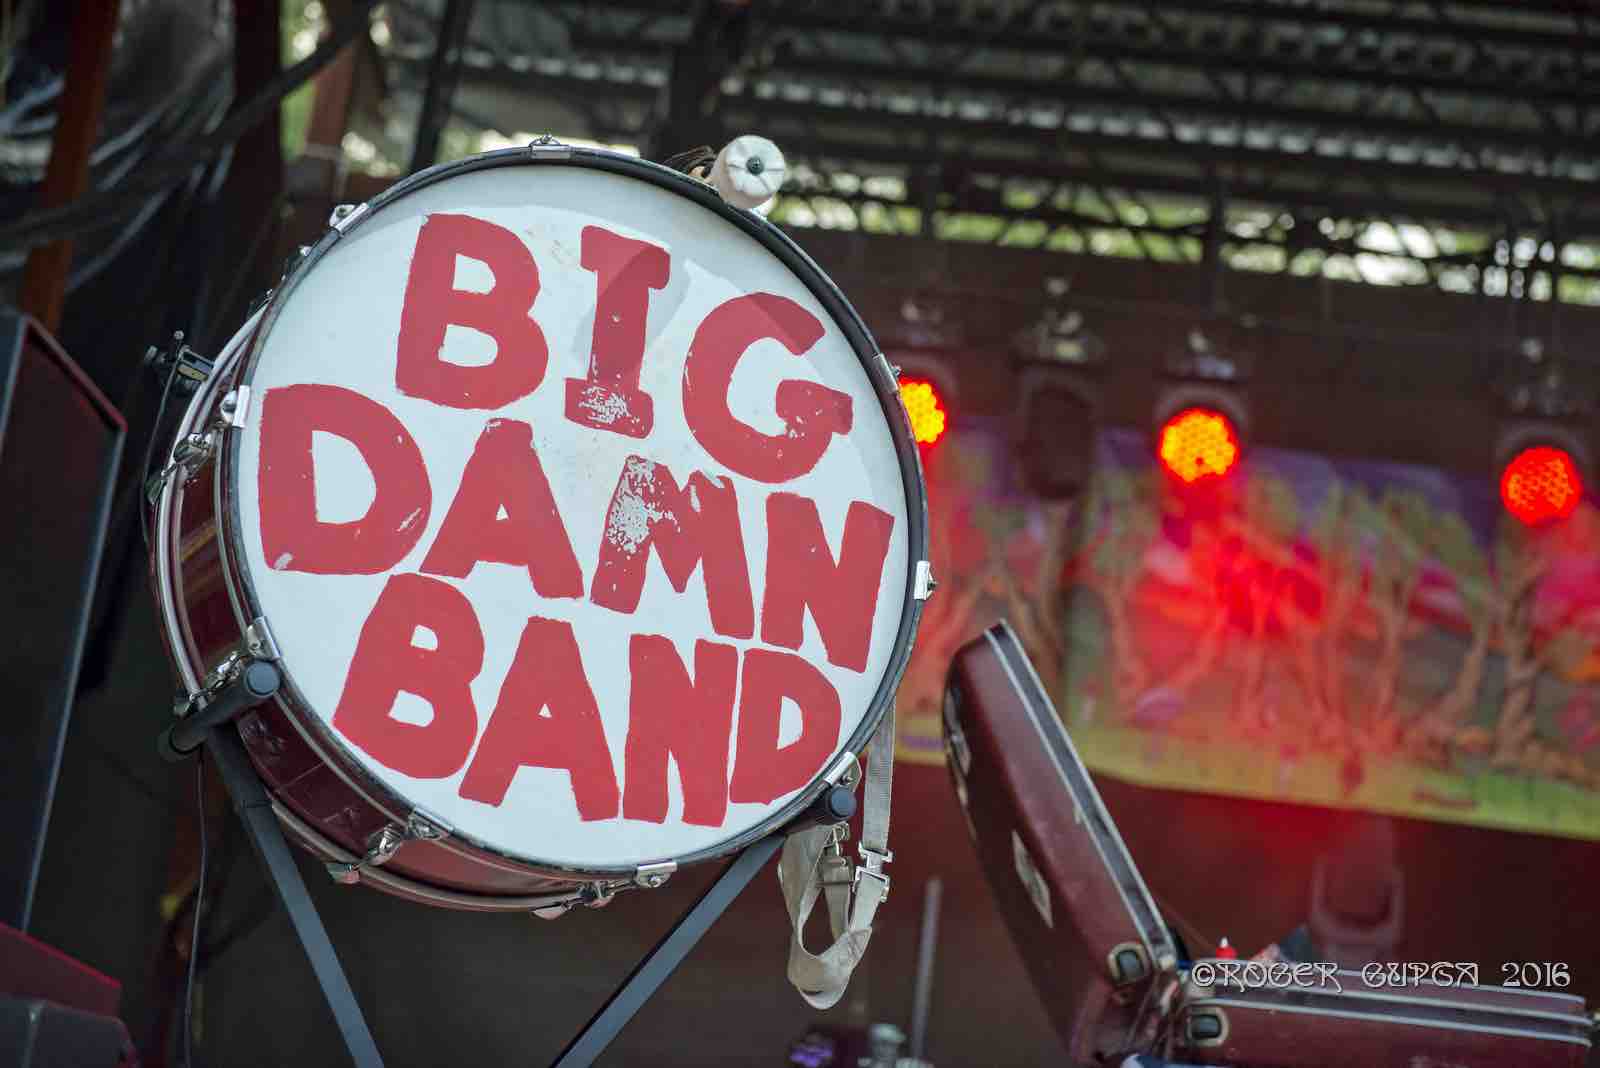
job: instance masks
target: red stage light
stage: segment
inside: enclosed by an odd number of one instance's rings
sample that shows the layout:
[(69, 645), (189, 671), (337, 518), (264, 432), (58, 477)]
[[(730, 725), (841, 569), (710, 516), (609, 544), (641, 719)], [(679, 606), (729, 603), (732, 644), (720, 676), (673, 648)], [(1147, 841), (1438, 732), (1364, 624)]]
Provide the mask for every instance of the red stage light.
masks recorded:
[(1501, 481), (1501, 498), (1507, 510), (1520, 521), (1531, 526), (1570, 516), (1582, 498), (1582, 480), (1573, 457), (1565, 450), (1550, 446), (1535, 446), (1519, 452), (1505, 467)]
[(947, 414), (941, 405), (939, 394), (931, 382), (917, 379), (903, 379), (900, 384), (900, 392), (911, 421), (915, 439), (919, 444), (931, 445), (938, 441), (946, 429)]
[(1160, 432), (1157, 448), (1158, 456), (1166, 470), (1185, 483), (1193, 483), (1201, 479), (1225, 475), (1235, 466), (1241, 451), (1238, 436), (1231, 420), (1220, 411), (1202, 407), (1191, 407), (1179, 412), (1167, 420)]

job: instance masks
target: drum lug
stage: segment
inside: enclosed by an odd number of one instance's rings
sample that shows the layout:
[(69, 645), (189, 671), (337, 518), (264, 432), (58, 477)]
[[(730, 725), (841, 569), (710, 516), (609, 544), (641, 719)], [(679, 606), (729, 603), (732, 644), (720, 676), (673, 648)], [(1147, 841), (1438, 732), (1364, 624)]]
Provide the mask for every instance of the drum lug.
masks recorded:
[(540, 919), (551, 920), (557, 919), (566, 914), (572, 908), (573, 902), (564, 902), (558, 904), (532, 909), (532, 915)]
[(358, 205), (342, 204), (335, 207), (330, 215), (329, 224), (334, 230), (341, 234), (347, 233), (352, 226), (369, 210), (369, 205), (364, 202)]
[(150, 504), (155, 504), (170, 481), (181, 473), (185, 482), (191, 481), (209, 459), (215, 444), (215, 434), (209, 431), (203, 433), (191, 433), (178, 440), (172, 449), (170, 461), (166, 467), (148, 480), (145, 486), (146, 497)]
[(366, 869), (380, 867), (389, 862), (408, 841), (435, 841), (446, 837), (449, 832), (448, 824), (413, 810), (404, 825), (392, 822), (368, 838), (368, 848), (360, 861), (354, 864), (344, 863), (330, 863), (325, 865), (334, 881), (346, 885), (352, 885), (359, 882), (361, 872)]
[(936, 590), (938, 585), (937, 581), (933, 576), (931, 563), (925, 560), (918, 561), (916, 565), (913, 596), (915, 600), (922, 601), (928, 600)]
[(604, 908), (612, 902), (619, 887), (615, 885), (601, 882), (586, 883), (580, 887), (578, 893), (578, 900), (586, 907), (592, 909)]
[(257, 616), (245, 629), (244, 636), (246, 651), (254, 658), (276, 662), (281, 659), (281, 652), (265, 619)]
[(453, 826), (446, 821), (420, 808), (414, 808), (407, 820), (406, 831), (409, 840), (434, 841), (448, 837), (453, 831)]
[(237, 650), (229, 653), (202, 679), (198, 690), (184, 698), (180, 698), (175, 704), (173, 712), (175, 718), (185, 718), (204, 706), (230, 684), (242, 671), (248, 662), (247, 658)]
[(637, 866), (634, 882), (639, 887), (651, 889), (661, 887), (676, 870), (676, 861), (666, 861)]
[[(529, 910), (535, 917), (547, 920), (557, 919), (579, 905), (594, 909), (603, 908), (610, 904), (619, 891), (630, 888), (631, 884), (624, 882), (592, 882), (578, 885), (574, 891), (568, 894), (554, 895), (544, 900), (549, 903)], [(668, 867), (675, 866), (669, 862)]]

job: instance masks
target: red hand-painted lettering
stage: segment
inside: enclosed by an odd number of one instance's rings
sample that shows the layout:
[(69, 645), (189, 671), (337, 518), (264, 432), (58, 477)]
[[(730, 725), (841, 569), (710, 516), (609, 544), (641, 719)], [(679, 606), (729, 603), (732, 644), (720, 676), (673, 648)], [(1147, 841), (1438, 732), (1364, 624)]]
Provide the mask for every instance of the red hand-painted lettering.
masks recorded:
[(744, 353), (759, 340), (775, 339), (797, 357), (807, 352), (823, 337), (823, 323), (799, 304), (779, 295), (759, 293), (732, 298), (711, 311), (696, 331), (685, 365), (682, 388), (684, 414), (691, 432), (708, 454), (728, 469), (761, 482), (782, 483), (809, 473), (816, 465), (835, 434), (847, 434), (852, 424), (851, 396), (813, 382), (786, 378), (778, 384), (775, 399), (776, 412), (788, 428), (784, 434), (768, 435), (735, 418), (728, 405), (734, 370)]
[(668, 803), (667, 767), (669, 753), (678, 769), (683, 791), (683, 823), (714, 827), (724, 823), (728, 798), (728, 741), (731, 732), (738, 663), (736, 648), (703, 640), (695, 643), (693, 680), (670, 640), (662, 635), (635, 634), (629, 643), (630, 683), (629, 727), (624, 750), (624, 818), (661, 823), (666, 819)]
[(464, 470), (461, 483), (440, 530), (423, 563), (422, 571), (464, 578), (479, 561), (527, 566), (534, 590), (544, 598), (582, 597), (582, 574), (532, 440), (532, 426), (515, 420), (493, 419), (487, 423)]
[(568, 770), (579, 817), (585, 821), (616, 818), (620, 795), (595, 697), (586, 678), (575, 635), (569, 623), (533, 616), (526, 625), (491, 718), (458, 791), (461, 797), (495, 806), (501, 805), (520, 766)]
[[(321, 574), (378, 574), (395, 567), (416, 544), (426, 527), (431, 506), (431, 490), (421, 451), (402, 423), (383, 404), (340, 386), (301, 384), (267, 390), (262, 404), (258, 480), (262, 549), (269, 568)], [(313, 435), (318, 432), (339, 436), (357, 447), (377, 487), (373, 501), (362, 519), (342, 523), (321, 522), (316, 517), (316, 475), (312, 452)]]
[[(816, 667), (796, 655), (752, 648), (744, 653), (735, 762), (729, 793), (731, 802), (767, 804), (812, 782), (838, 745), (842, 719), (840, 700), (834, 688)], [(802, 723), (799, 737), (786, 745), (779, 746), (782, 703), (786, 697), (798, 706)]]
[(702, 567), (711, 621), (716, 634), (747, 639), (754, 632), (753, 603), (734, 487), (726, 476), (714, 481), (699, 473), (692, 474), (682, 490), (665, 465), (634, 456), (627, 459), (607, 511), (591, 594), (592, 603), (628, 614), (638, 608), (649, 553), (653, 547), (673, 588), (682, 593), (697, 566)]
[(647, 242), (623, 237), (600, 227), (588, 226), (581, 233), (581, 266), (596, 274), (597, 293), (588, 377), (567, 379), (566, 418), (581, 425), (637, 438), (647, 437), (654, 423), (652, 398), (638, 388), (644, 351), (650, 290), (664, 289), (670, 276), (670, 261), (666, 250)]
[(803, 641), (803, 615), (808, 608), (815, 621), (829, 662), (859, 672), (866, 670), (880, 583), (894, 523), (892, 516), (865, 502), (853, 501), (848, 510), (838, 561), (833, 559), (814, 500), (787, 493), (772, 493), (767, 500), (768, 548), (761, 631), (763, 642), (797, 650)]
[[(419, 233), (407, 281), (398, 337), (396, 383), (403, 394), (460, 409), (498, 409), (533, 392), (541, 383), (549, 360), (545, 334), (528, 315), (540, 288), (538, 268), (527, 246), (511, 230), (465, 215), (437, 214), (427, 217)], [(441, 356), (448, 326), (470, 327), (490, 337), (496, 345), (496, 357), (488, 364), (473, 367), (445, 361)], [(454, 288), (457, 256), (481, 261), (493, 272), (494, 284), (486, 294)]]
[[(475, 612), (465, 596), (443, 581), (402, 573), (389, 578), (363, 627), (331, 725), (385, 767), (417, 779), (438, 779), (455, 774), (467, 760), (479, 725), (469, 685), (481, 670), (486, 646)], [(401, 692), (417, 695), (432, 705), (433, 717), (426, 725), (407, 724), (391, 715), (394, 701)], [(419, 647), (414, 642), (419, 626), (433, 633), (432, 648)]]

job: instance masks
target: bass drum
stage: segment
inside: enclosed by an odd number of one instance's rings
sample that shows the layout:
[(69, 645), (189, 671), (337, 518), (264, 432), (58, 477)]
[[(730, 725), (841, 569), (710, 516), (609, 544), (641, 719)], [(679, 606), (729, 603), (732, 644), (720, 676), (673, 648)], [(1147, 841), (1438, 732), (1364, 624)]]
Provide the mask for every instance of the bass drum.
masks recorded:
[(621, 888), (659, 885), (677, 866), (724, 856), (785, 826), (850, 768), (891, 706), (929, 589), (922, 467), (892, 370), (841, 293), (780, 230), (679, 172), (610, 152), (538, 144), (471, 158), (414, 175), (369, 204), (344, 210), (225, 349), (182, 419), (169, 476), (154, 504), (153, 572), (165, 636), (183, 686), (192, 697), (241, 657), (276, 660), (284, 681), (276, 697), (240, 716), (236, 726), (289, 835), (327, 862), (334, 876), (438, 907), (558, 912), (576, 902), (603, 903)]

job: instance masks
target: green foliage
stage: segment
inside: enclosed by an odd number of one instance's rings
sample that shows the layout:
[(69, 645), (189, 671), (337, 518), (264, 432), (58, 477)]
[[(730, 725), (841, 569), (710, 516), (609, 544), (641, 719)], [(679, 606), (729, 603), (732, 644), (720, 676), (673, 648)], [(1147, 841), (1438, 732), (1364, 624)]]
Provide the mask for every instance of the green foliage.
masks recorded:
[(1244, 509), (1247, 520), (1258, 531), (1276, 544), (1288, 545), (1297, 537), (1300, 522), (1298, 501), (1291, 485), (1283, 478), (1274, 474), (1254, 473), (1247, 482), (1244, 494)]
[[(1485, 770), (1469, 775), (1428, 768), (1401, 759), (1367, 764), (1367, 779), (1353, 798), (1341, 787), (1342, 754), (1332, 751), (1308, 750), (1285, 776), (1281, 759), (1263, 751), (1259, 743), (1230, 739), (1225, 732), (1208, 740), (1186, 738), (1162, 755), (1153, 754), (1148, 733), (1101, 720), (1091, 724), (1075, 723), (1072, 728), (1073, 741), (1088, 768), (1130, 782), (1165, 788), (1278, 800), (1387, 813), (1422, 819), (1600, 841), (1600, 792), (1565, 782)], [(1464, 798), (1471, 807), (1444, 807), (1428, 798)]]
[(1089, 563), (1095, 572), (1117, 581), (1127, 580), (1142, 566), (1143, 556), (1159, 528), (1159, 500), (1160, 484), (1157, 476), (1149, 472), (1133, 472), (1114, 468), (1101, 471), (1091, 483), (1082, 511), (1083, 520), (1087, 526), (1084, 535), (1094, 546)]
[(1371, 566), (1375, 582), (1386, 588), (1402, 587), (1415, 574), (1429, 554), (1436, 524), (1435, 512), (1424, 497), (1412, 491), (1391, 488), (1384, 490), (1376, 504), (1368, 503), (1356, 512), (1357, 523), (1377, 539)]
[(1502, 581), (1521, 572), (1530, 563), (1534, 546), (1528, 530), (1524, 525), (1507, 515), (1501, 515), (1497, 527), (1493, 553), (1496, 572)]
[[(286, 66), (309, 56), (326, 24), (325, 8), (316, 0), (282, 0), (280, 20), (281, 36), (280, 53)], [(292, 159), (303, 153), (314, 95), (314, 83), (308, 81), (286, 97), (281, 105), (281, 143), (285, 159)]]
[(1319, 554), (1326, 558), (1339, 559), (1348, 558), (1355, 550), (1356, 516), (1363, 514), (1371, 508), (1371, 503), (1365, 491), (1360, 487), (1336, 480), (1314, 513), (1306, 532), (1308, 539)]
[(1432, 545), (1435, 556), (1453, 575), (1462, 595), (1480, 601), (1489, 595), (1489, 558), (1480, 546), (1472, 530), (1460, 515), (1452, 511), (1444, 511), (1437, 516), (1432, 534)]

